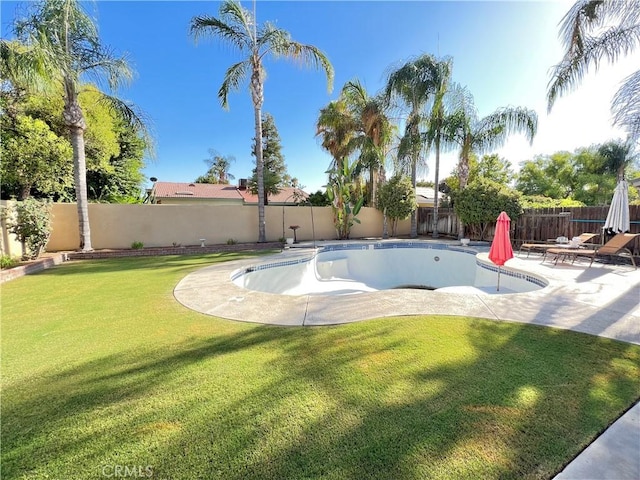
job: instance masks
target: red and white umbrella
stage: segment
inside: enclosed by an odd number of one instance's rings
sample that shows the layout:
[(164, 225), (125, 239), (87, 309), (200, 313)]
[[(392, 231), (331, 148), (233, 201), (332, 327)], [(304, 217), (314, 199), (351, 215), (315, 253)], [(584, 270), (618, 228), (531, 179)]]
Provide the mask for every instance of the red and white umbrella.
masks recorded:
[(498, 266), (498, 272), (497, 291), (499, 291), (500, 281), (500, 267), (504, 265), (506, 261), (514, 257), (510, 237), (510, 218), (504, 211), (498, 215), (495, 233), (488, 256), (491, 261)]

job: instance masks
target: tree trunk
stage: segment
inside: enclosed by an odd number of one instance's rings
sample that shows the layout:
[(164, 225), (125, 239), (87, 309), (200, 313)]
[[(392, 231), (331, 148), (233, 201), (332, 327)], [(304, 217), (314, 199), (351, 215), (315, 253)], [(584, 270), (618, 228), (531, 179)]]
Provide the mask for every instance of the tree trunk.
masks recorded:
[(80, 128), (71, 128), (71, 141), (73, 149), (74, 165), (74, 175), (76, 199), (78, 215), (79, 229), (79, 249), (84, 252), (93, 250), (91, 242), (90, 229), (90, 224), (88, 212), (88, 205), (86, 175), (86, 163), (84, 143), (84, 131)]
[[(417, 231), (417, 209), (414, 209), (411, 213), (411, 235), (410, 233), (411, 238), (415, 238), (418, 236)], [(417, 180), (417, 165), (418, 159), (414, 158), (412, 162), (411, 173), (411, 180), (413, 188), (415, 195)]]
[(261, 76), (261, 66), (256, 52), (254, 63), (253, 71), (251, 79), (251, 90), (254, 107), (255, 134), (256, 136), (255, 148), (256, 162), (256, 170), (258, 193), (258, 211), (259, 233), (258, 243), (262, 243), (266, 242), (265, 216), (264, 165), (262, 143), (262, 128), (261, 109), (263, 102), (263, 88)]
[(63, 116), (65, 123), (70, 130), (70, 140), (72, 145), (74, 166), (74, 178), (79, 228), (79, 250), (85, 252), (93, 250), (91, 243), (89, 215), (88, 214), (88, 207), (86, 173), (86, 163), (84, 139), (84, 131), (86, 127), (83, 113), (77, 101), (77, 97), (74, 95), (69, 96), (69, 92), (73, 92), (73, 87), (67, 88), (68, 95), (63, 112)]
[(369, 191), (370, 198), (370, 202), (369, 206), (373, 208), (375, 208), (376, 195), (376, 180), (375, 169), (371, 166), (369, 171), (370, 181), (370, 193)]
[(439, 132), (435, 139), (435, 145), (436, 149), (435, 154), (435, 175), (434, 198), (433, 221), (433, 227), (432, 238), (439, 238), (438, 225), (438, 217), (439, 213), (438, 208), (438, 197), (439, 177), (440, 147), (440, 143)]
[[(466, 188), (468, 182), (470, 167), (469, 167), (470, 143), (470, 139), (465, 139), (464, 144), (461, 151), (460, 156), (458, 167), (458, 172), (459, 186), (460, 192)], [(464, 224), (458, 215), (458, 239), (464, 238)]]
[(19, 200), (22, 201), (30, 197), (31, 185), (32, 184), (26, 185), (24, 184), (21, 186)]
[(385, 207), (383, 214), (383, 233), (382, 237), (383, 239), (387, 239), (389, 235), (388, 234), (388, 222), (386, 213), (386, 209)]

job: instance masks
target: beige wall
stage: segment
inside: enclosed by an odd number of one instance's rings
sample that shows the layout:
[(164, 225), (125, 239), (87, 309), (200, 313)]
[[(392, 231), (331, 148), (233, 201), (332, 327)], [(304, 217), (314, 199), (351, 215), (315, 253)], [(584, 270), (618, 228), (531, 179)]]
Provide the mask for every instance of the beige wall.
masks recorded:
[[(22, 248), (21, 243), (17, 240), (15, 235), (8, 233), (5, 218), (0, 218), (2, 233), (1, 241), (2, 253), (14, 257), (18, 257), (22, 256)], [(11, 204), (16, 203), (13, 201), (9, 201), (1, 200), (0, 205), (3, 209), (6, 207), (8, 208)]]
[[(180, 245), (199, 245), (201, 237), (205, 239), (207, 244), (225, 244), (229, 238), (241, 243), (258, 241), (258, 206), (204, 205), (139, 205), (89, 204), (92, 245), (94, 249), (129, 248), (134, 241), (143, 242), (145, 247)], [(284, 237), (293, 237), (289, 225), (299, 225), (297, 240), (312, 240), (312, 207), (294, 206), (266, 206), (265, 211), (267, 241), (276, 241), (283, 236), (283, 211), (284, 215)], [(76, 204), (53, 204), (53, 232), (47, 247), (47, 251), (73, 250), (79, 247)], [(382, 236), (382, 214), (374, 208), (363, 208), (358, 216), (362, 224), (355, 224), (352, 229), (351, 238), (376, 237)], [(331, 207), (313, 207), (313, 216), (316, 240), (331, 240), (336, 238)], [(408, 220), (399, 223), (397, 235), (405, 235), (410, 233), (410, 224)]]

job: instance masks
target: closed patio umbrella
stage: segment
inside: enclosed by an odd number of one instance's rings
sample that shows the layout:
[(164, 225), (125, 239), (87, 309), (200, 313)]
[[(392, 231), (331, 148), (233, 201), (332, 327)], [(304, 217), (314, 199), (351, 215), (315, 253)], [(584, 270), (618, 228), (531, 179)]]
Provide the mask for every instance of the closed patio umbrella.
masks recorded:
[(628, 187), (627, 183), (624, 179), (620, 179), (616, 186), (612, 200), (604, 226), (605, 233), (609, 235), (614, 235), (618, 233), (625, 233), (630, 231), (630, 221), (628, 197)]
[(498, 217), (495, 233), (488, 256), (491, 261), (498, 266), (498, 270), (497, 291), (499, 291), (500, 283), (500, 268), (505, 262), (514, 257), (510, 237), (510, 218), (503, 210)]

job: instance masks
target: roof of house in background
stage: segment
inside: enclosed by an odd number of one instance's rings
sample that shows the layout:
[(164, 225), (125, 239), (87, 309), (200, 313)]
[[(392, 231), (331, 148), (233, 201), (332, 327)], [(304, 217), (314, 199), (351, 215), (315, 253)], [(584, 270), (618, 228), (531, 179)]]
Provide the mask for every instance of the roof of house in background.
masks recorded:
[(154, 194), (156, 198), (193, 198), (210, 199), (214, 198), (221, 199), (233, 199), (242, 200), (242, 196), (239, 194), (236, 186), (227, 184), (184, 183), (174, 182), (165, 182), (157, 181), (154, 185)]
[[(268, 196), (268, 203), (296, 203), (302, 200), (306, 200), (309, 195), (301, 189), (293, 187), (285, 187), (277, 194)], [(245, 203), (254, 204), (258, 204), (258, 198), (257, 194), (253, 194), (248, 188), (244, 190), (239, 190), (240, 195), (244, 198)]]
[[(188, 183), (155, 181), (153, 191), (153, 195), (156, 199), (171, 198), (224, 199), (236, 200), (243, 203), (254, 204), (258, 204), (258, 196), (251, 193), (249, 189), (242, 189), (234, 185), (224, 184)], [(292, 187), (285, 187), (277, 195), (269, 195), (268, 200), (271, 203), (295, 203), (301, 199), (308, 199), (308, 194), (302, 190)]]
[(418, 204), (425, 203), (429, 203), (433, 204), (435, 200), (435, 189), (428, 187), (416, 187), (416, 200)]

